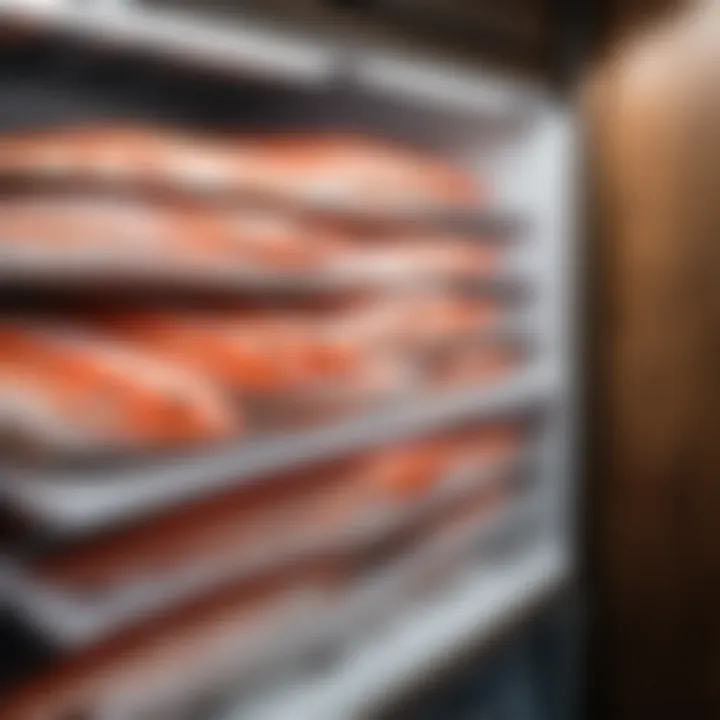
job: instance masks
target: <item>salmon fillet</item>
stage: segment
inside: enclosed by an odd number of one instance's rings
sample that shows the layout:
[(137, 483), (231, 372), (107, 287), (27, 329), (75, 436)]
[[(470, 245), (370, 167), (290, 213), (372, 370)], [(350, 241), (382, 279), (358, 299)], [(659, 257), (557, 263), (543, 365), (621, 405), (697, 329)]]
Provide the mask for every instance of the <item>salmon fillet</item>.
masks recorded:
[(469, 298), (449, 295), (422, 295), (408, 294), (361, 302), (339, 310), (328, 316), (327, 324), (332, 331), (361, 345), (372, 347), (386, 345), (412, 347), (451, 342), (465, 336), (477, 335), (490, 330), (500, 317), (501, 309), (494, 300)]
[(213, 383), (196, 374), (147, 354), (90, 336), (59, 329), (33, 329), (6, 323), (0, 326), (0, 402), (2, 406), (0, 422), (12, 434), (29, 435), (36, 441), (82, 446), (149, 447), (223, 438), (241, 431), (237, 412)]
[(191, 312), (155, 313), (96, 314), (91, 320), (97, 328), (122, 341), (210, 376), (239, 391), (283, 391), (336, 379), (357, 377), (362, 374), (367, 360), (348, 340), (325, 331), (308, 317), (304, 318), (289, 314), (222, 312), (211, 313)]
[(280, 270), (317, 269), (329, 263), (346, 245), (329, 230), (303, 223), (293, 217), (255, 210), (236, 210), (204, 207), (190, 203), (153, 203), (125, 198), (116, 199), (74, 195), (69, 197), (16, 197), (0, 200), (0, 251), (48, 263), (89, 262), (114, 267), (118, 265), (141, 269), (147, 265), (196, 271), (231, 272), (235, 270)]
[(475, 202), (479, 194), (476, 184), (468, 174), (450, 163), (394, 143), (357, 134), (329, 133), (283, 134), (264, 136), (211, 137), (160, 127), (123, 125), (109, 123), (36, 131), (7, 135), (0, 143), (0, 175), (6, 177), (25, 177), (43, 179), (73, 179), (198, 190), (274, 198), (308, 204), (382, 210), (419, 209), (447, 206), (469, 207)]
[(344, 253), (338, 253), (333, 265), (339, 272), (368, 278), (406, 280), (460, 280), (489, 277), (500, 269), (501, 252), (497, 246), (486, 244), (470, 238), (442, 234), (412, 233), (405, 231), (396, 235), (383, 233), (368, 243), (356, 243)]

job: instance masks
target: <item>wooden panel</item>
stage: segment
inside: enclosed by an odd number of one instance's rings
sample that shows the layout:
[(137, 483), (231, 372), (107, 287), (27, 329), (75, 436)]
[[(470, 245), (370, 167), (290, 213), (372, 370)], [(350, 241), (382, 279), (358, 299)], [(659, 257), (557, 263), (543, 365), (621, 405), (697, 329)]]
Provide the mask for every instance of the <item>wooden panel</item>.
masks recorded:
[(598, 255), (601, 277), (597, 285), (597, 329), (595, 381), (593, 504), (600, 626), (595, 628), (595, 649), (603, 655), (605, 705), (601, 716), (617, 720), (666, 717), (720, 718), (717, 683), (720, 666), (720, 620), (717, 610), (720, 593), (720, 430), (720, 205), (717, 198), (720, 174), (720, 58), (715, 49), (720, 17), (708, 16), (707, 25), (682, 21), (647, 35), (628, 47), (597, 73), (587, 90), (597, 197), (603, 222)]

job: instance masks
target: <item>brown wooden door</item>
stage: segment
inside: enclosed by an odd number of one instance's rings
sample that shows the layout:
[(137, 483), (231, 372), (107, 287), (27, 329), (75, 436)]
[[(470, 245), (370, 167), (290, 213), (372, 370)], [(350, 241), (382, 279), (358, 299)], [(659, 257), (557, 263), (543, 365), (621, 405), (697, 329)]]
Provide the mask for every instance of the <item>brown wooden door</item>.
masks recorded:
[(591, 165), (600, 230), (597, 238), (596, 337), (591, 379), (594, 385), (593, 444), (590, 497), (597, 562), (594, 575), (599, 599), (594, 648), (603, 660), (605, 702), (601, 716), (616, 720), (667, 717), (720, 718), (720, 348), (720, 51), (720, 12), (713, 10), (698, 18), (687, 15), (628, 44), (598, 71), (587, 88)]

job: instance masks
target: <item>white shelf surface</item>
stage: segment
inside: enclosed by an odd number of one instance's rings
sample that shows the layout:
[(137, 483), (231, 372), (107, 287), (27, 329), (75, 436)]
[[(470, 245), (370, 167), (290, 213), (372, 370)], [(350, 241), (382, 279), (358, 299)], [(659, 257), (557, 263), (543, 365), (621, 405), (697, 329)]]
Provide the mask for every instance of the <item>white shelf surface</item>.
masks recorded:
[(213, 453), (200, 453), (134, 467), (42, 472), (36, 469), (2, 468), (0, 475), (0, 493), (5, 500), (39, 522), (66, 531), (81, 531), (94, 529), (129, 516), (135, 517), (213, 492), (251, 482), (264, 475), (285, 471), (304, 463), (330, 458), (379, 443), (440, 429), (465, 420), (481, 420), (503, 414), (529, 410), (553, 400), (555, 384), (546, 372), (533, 368), (489, 388), (461, 391), (397, 403), (340, 423), (289, 435), (242, 443)]
[(481, 77), (475, 68), (464, 67), (452, 62), (428, 59), (421, 55), (412, 56), (389, 51), (381, 52), (376, 51), (362, 54), (357, 61), (357, 75), (364, 86), (380, 94), (423, 102), (432, 106), (441, 107), (459, 112), (468, 112), (488, 118), (508, 118), (531, 112), (538, 93), (537, 89), (512, 77), (501, 77), (485, 72)]
[(261, 698), (251, 705), (244, 705), (226, 720), (296, 720), (301, 717), (316, 720), (363, 720), (403, 692), (410, 691), (467, 651), (481, 649), (504, 631), (508, 631), (539, 607), (570, 578), (570, 563), (566, 553), (553, 543), (546, 543), (505, 565), (490, 568), (482, 566), (424, 606), (409, 608), (395, 624), (351, 652), (328, 673), (282, 689), (273, 688), (271, 697)]
[(149, 7), (143, 2), (120, 0), (81, 1), (75, 0), (0, 0), (0, 17), (32, 27), (52, 30), (94, 43), (100, 42), (134, 51), (147, 51), (199, 65), (208, 66), (261, 78), (314, 85), (341, 78), (372, 92), (417, 101), (426, 106), (503, 119), (527, 115), (543, 93), (539, 84), (514, 75), (479, 71), (474, 66), (461, 63), (452, 58), (426, 58), (422, 55), (398, 51), (385, 43), (359, 45), (349, 34), (305, 33), (261, 23), (238, 12), (230, 19), (213, 19), (202, 12)]
[(333, 72), (334, 51), (328, 43), (320, 44), (275, 31), (246, 20), (229, 23), (204, 21), (197, 14), (155, 9), (133, 4), (72, 2), (57, 0), (0, 0), (0, 16), (33, 27), (46, 28), (70, 34), (80, 39), (123, 47), (133, 51), (146, 50), (203, 65), (238, 71), (245, 71), (252, 75), (295, 82), (317, 83), (326, 80)]

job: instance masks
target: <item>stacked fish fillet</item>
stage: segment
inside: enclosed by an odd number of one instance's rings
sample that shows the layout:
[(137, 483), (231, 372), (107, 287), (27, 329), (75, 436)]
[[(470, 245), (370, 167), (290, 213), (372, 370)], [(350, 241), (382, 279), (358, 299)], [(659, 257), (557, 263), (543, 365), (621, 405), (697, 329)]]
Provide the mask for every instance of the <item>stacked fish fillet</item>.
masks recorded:
[[(521, 365), (523, 353), (512, 343), (488, 342), (509, 312), (496, 299), (467, 291), (467, 283), (495, 274), (502, 261), (500, 245), (416, 219), (477, 209), (486, 199), (470, 176), (447, 162), (387, 142), (346, 134), (206, 137), (166, 128), (97, 125), (25, 133), (0, 140), (0, 271), (28, 277), (113, 280), (131, 296), (135, 283), (177, 281), (177, 303), (88, 303), (74, 310), (52, 307), (0, 320), (0, 428), (6, 448), (51, 451), (51, 456), (110, 449), (128, 454), (251, 439), (256, 434), (324, 422), (400, 397), (492, 383)], [(524, 423), (505, 419), (461, 426), (376, 447), (227, 490), (93, 536), (38, 544), (21, 561), (34, 586), (76, 608), (82, 630), (48, 670), (39, 672), (0, 703), (0, 717), (7, 720), (65, 720), (70, 717), (163, 718), (210, 717), (197, 703), (240, 676), (255, 678), (286, 660), (291, 647), (315, 648), (349, 632), (367, 584), (392, 570), (386, 602), (406, 600), (426, 584), (433, 559), (447, 572), (475, 543), (478, 527), (512, 500), (511, 471), (529, 437)], [(212, 288), (229, 282), (250, 296), (203, 303), (182, 297), (183, 286)], [(272, 292), (300, 278), (306, 287), (337, 285), (345, 290), (300, 300)]]
[[(0, 428), (10, 440), (70, 449), (170, 447), (294, 425), (353, 411), (370, 401), (429, 385), (493, 379), (514, 366), (518, 354), (510, 347), (460, 349), (462, 337), (481, 334), (502, 321), (502, 309), (490, 300), (453, 295), (447, 285), (490, 275), (500, 262), (498, 245), (425, 225), (387, 219), (477, 207), (481, 194), (467, 174), (442, 161), (361, 136), (335, 135), (208, 138), (157, 128), (90, 126), (9, 136), (0, 142), (0, 268), (8, 278), (32, 267), (42, 277), (124, 279), (128, 298), (135, 282), (158, 282), (167, 275), (212, 289), (228, 279), (291, 282), (301, 277), (309, 283), (388, 280), (393, 292), (359, 291), (301, 313), (293, 302), (243, 310), (229, 301), (220, 307), (78, 313), (68, 316), (3, 323), (0, 353)], [(456, 353), (428, 359), (428, 348), (453, 346)], [(446, 282), (445, 289), (423, 290), (437, 281)], [(414, 286), (414, 291), (399, 293), (398, 286)]]

